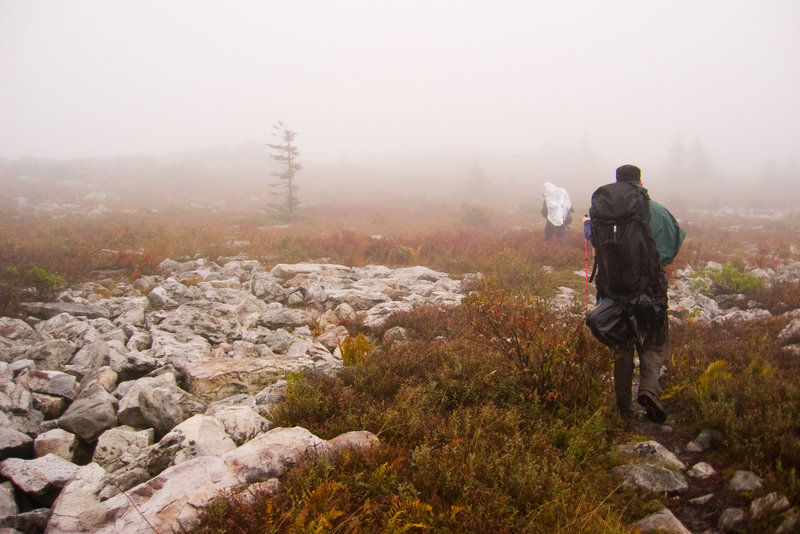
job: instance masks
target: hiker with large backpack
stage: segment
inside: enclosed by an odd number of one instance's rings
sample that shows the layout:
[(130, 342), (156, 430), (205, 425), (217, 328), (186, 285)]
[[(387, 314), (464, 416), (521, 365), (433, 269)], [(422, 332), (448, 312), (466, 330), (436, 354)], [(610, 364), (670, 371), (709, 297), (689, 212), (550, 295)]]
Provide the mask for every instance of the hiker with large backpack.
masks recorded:
[(558, 187), (550, 182), (544, 183), (543, 203), (541, 213), (546, 220), (544, 237), (545, 235), (545, 241), (550, 241), (554, 235), (560, 244), (567, 244), (566, 228), (572, 221), (572, 214), (574, 210), (566, 189)]
[(632, 416), (632, 387), (634, 367), (634, 353), (638, 353), (640, 377), (637, 400), (645, 409), (648, 419), (661, 424), (666, 420), (666, 412), (660, 400), (660, 376), (668, 330), (666, 265), (670, 264), (680, 249), (685, 233), (668, 210), (649, 198), (648, 191), (642, 186), (640, 169), (632, 165), (624, 165), (616, 169), (616, 182), (600, 187), (593, 193), (588, 217), (584, 217), (584, 234), (595, 249), (595, 262), (592, 274), (597, 289), (597, 306), (586, 316), (586, 323), (598, 339), (611, 348), (614, 355), (614, 381), (617, 406), (622, 416), (628, 418)]

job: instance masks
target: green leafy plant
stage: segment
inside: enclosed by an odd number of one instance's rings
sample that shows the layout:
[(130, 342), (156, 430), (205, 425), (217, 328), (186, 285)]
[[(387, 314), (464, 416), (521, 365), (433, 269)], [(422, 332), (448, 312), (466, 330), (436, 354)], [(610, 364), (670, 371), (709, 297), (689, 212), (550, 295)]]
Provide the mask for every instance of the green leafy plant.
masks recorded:
[(319, 373), (299, 373), (287, 375), (286, 399), (271, 411), (269, 417), (277, 426), (290, 421), (307, 428), (315, 428), (320, 434), (319, 426), (323, 424), (338, 411), (338, 403), (342, 402), (342, 392), (341, 383), (338, 379)]
[(40, 298), (47, 297), (53, 292), (65, 286), (66, 282), (63, 277), (50, 273), (44, 269), (37, 267), (31, 267), (26, 273), (26, 283), (30, 284)]
[(692, 284), (695, 289), (708, 294), (715, 295), (730, 293), (752, 293), (759, 290), (763, 287), (763, 281), (751, 271), (736, 266), (730, 262), (726, 262), (719, 267), (706, 268), (699, 271), (697, 275), (692, 278)]
[(416, 265), (419, 261), (419, 257), (421, 249), (421, 245), (415, 248), (405, 245), (400, 245), (397, 249), (400, 260), (407, 265)]

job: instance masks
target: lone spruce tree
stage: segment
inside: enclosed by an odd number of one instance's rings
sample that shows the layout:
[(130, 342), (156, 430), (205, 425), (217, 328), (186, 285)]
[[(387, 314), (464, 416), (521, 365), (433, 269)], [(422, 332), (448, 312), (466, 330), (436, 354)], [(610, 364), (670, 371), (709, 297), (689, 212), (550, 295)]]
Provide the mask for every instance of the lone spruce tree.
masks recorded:
[(291, 222), (294, 218), (298, 200), (295, 194), (296, 187), (293, 182), (294, 176), (303, 167), (296, 162), (300, 152), (294, 144), (294, 140), (297, 133), (289, 129), (287, 125), (279, 121), (273, 125), (273, 135), (280, 139), (280, 143), (265, 145), (274, 151), (271, 155), (272, 159), (280, 163), (280, 169), (272, 172), (271, 175), (277, 177), (278, 181), (270, 185), (279, 199), (273, 206), (286, 222)]

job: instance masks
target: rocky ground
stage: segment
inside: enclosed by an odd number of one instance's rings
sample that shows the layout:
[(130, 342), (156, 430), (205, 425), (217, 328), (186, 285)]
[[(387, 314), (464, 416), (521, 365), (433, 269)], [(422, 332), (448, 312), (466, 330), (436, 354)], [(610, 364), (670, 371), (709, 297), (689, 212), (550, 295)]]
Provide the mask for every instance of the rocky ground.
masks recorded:
[[(63, 292), (54, 302), (27, 304), (28, 320), (0, 318), (0, 475), (0, 527), (9, 532), (75, 532), (164, 531), (191, 524), (200, 508), (226, 489), (243, 486), (268, 487), (304, 453), (326, 454), (342, 447), (375, 445), (377, 438), (367, 432), (352, 432), (326, 442), (300, 428), (274, 428), (265, 415), (284, 392), (286, 375), (311, 370), (333, 374), (342, 364), (338, 345), (347, 335), (345, 321), (357, 320), (369, 327), (380, 325), (390, 314), (417, 306), (452, 306), (460, 303), (470, 278), (461, 281), (423, 267), (394, 269), (378, 266), (355, 268), (326, 264), (278, 265), (267, 271), (258, 261), (232, 257), (225, 262), (164, 260), (161, 275), (143, 277), (128, 285), (102, 280)], [(724, 445), (724, 437), (710, 430), (698, 436), (684, 436), (669, 418), (666, 425), (653, 425), (640, 417), (631, 424), (646, 439), (620, 447), (617, 473), (623, 482), (639, 490), (672, 495), (669, 509), (642, 520), (642, 531), (723, 532), (739, 518), (751, 517), (766, 508), (781, 512), (788, 532), (797, 514), (780, 495), (763, 495), (758, 477), (751, 473), (731, 473), (703, 462), (708, 451)], [(672, 320), (726, 321), (758, 318), (768, 312), (747, 301), (742, 307), (726, 306), (693, 291), (689, 271), (680, 272), (671, 290)], [(796, 310), (782, 335), (788, 350), (798, 351), (800, 318)], [(800, 264), (794, 262), (763, 277), (800, 279)], [(568, 306), (576, 293), (563, 287), (553, 305)]]

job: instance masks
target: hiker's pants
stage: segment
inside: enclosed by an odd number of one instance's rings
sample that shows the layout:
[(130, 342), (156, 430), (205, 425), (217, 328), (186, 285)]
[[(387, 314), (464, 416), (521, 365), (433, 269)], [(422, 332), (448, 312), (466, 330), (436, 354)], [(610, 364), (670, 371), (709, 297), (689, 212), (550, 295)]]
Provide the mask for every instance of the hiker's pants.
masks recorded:
[(560, 244), (567, 244), (566, 225), (557, 226), (553, 225), (548, 219), (545, 226), (545, 241), (550, 241), (554, 235)]
[(665, 316), (663, 323), (650, 331), (646, 337), (644, 344), (640, 346), (618, 347), (613, 350), (615, 360), (614, 371), (614, 381), (617, 404), (620, 410), (629, 411), (631, 407), (634, 366), (634, 350), (639, 354), (639, 367), (640, 375), (639, 392), (648, 392), (659, 398), (661, 393), (660, 382), (661, 369), (664, 363), (664, 351), (668, 330), (668, 320)]

